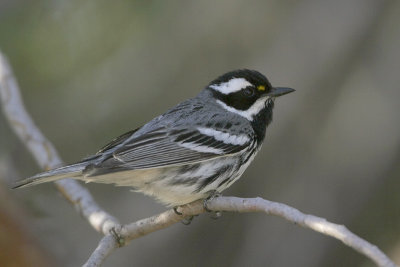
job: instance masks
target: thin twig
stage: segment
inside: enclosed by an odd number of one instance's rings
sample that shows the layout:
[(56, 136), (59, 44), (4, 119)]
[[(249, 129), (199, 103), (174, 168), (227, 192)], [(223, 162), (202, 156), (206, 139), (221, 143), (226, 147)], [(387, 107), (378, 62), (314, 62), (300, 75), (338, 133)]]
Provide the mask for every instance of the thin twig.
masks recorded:
[[(332, 223), (323, 218), (312, 215), (305, 214), (296, 209), (281, 203), (274, 202), (259, 198), (217, 197), (207, 203), (207, 208), (214, 211), (239, 212), (263, 212), (269, 215), (273, 215), (281, 217), (291, 222), (301, 226), (332, 237), (341, 241), (348, 246), (354, 249), (372, 260), (379, 266), (395, 267), (397, 265), (389, 259), (381, 250), (374, 245), (359, 237), (347, 229), (345, 226)], [(119, 237), (127, 242), (158, 230), (166, 228), (182, 220), (184, 217), (197, 215), (205, 212), (203, 205), (203, 201), (197, 201), (181, 207), (179, 211), (184, 215), (177, 215), (172, 209), (151, 217), (123, 226), (118, 232)], [(100, 247), (109, 248), (116, 245), (115, 239), (103, 239), (98, 247), (88, 262), (96, 262), (96, 252)], [(99, 266), (97, 265), (87, 265), (90, 266)]]
[[(184, 215), (177, 215), (172, 209), (158, 215), (125, 225), (120, 225), (117, 219), (110, 215), (98, 206), (88, 191), (73, 180), (65, 179), (56, 182), (57, 188), (89, 222), (93, 228), (105, 235), (84, 266), (100, 266), (109, 254), (118, 247), (126, 245), (129, 241), (167, 227), (180, 221), (186, 217), (200, 214), (205, 212), (202, 201), (197, 201), (181, 207), (179, 211)], [(384, 253), (375, 246), (354, 234), (342, 225), (331, 223), (322, 218), (311, 215), (307, 215), (295, 209), (284, 204), (273, 202), (259, 198), (246, 199), (233, 197), (218, 197), (208, 202), (207, 208), (214, 211), (247, 212), (263, 212), (270, 215), (275, 215), (302, 226), (335, 238), (369, 258), (380, 266), (397, 266)], [(27, 147), (39, 165), (45, 170), (57, 167), (63, 164), (54, 147), (43, 135), (36, 126), (24, 107), (16, 80), (6, 59), (0, 52), (0, 99), (5, 115), (16, 134)]]
[(113, 235), (109, 234), (104, 236), (99, 243), (97, 247), (85, 264), (82, 266), (87, 267), (94, 267), (101, 266), (101, 265), (108, 255), (112, 253), (117, 247), (118, 249), (118, 245)]

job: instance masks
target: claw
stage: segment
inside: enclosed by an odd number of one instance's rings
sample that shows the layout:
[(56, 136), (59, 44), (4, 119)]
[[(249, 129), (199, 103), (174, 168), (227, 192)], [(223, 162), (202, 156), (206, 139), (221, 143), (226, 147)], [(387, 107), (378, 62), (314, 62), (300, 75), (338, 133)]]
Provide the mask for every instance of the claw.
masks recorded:
[(175, 206), (174, 208), (173, 206), (173, 209), (175, 213), (176, 214), (180, 216), (184, 214), (178, 211), (179, 206)]
[(207, 205), (207, 202), (210, 200), (208, 199), (204, 199), (203, 204), (204, 209), (208, 212), (212, 212), (213, 211), (209, 209)]
[(193, 220), (194, 216), (190, 216), (190, 217), (185, 218), (180, 222), (185, 225), (190, 225)]
[(207, 205), (208, 201), (212, 200), (217, 197), (220, 197), (221, 195), (218, 191), (214, 190), (210, 192), (210, 196), (205, 199), (204, 198), (203, 205), (204, 209), (208, 212), (211, 212), (215, 214), (215, 215), (210, 217), (213, 219), (217, 219), (222, 216), (220, 211), (215, 211), (215, 212), (209, 209)]
[[(194, 216), (189, 216), (187, 217), (182, 220), (181, 221), (182, 224), (186, 225), (190, 225), (192, 221), (194, 218)], [(178, 211), (178, 208), (181, 206), (177, 206), (173, 207), (173, 209), (175, 213), (176, 214), (180, 216), (184, 215), (183, 214), (183, 213)], [(195, 216), (197, 216), (196, 214)]]

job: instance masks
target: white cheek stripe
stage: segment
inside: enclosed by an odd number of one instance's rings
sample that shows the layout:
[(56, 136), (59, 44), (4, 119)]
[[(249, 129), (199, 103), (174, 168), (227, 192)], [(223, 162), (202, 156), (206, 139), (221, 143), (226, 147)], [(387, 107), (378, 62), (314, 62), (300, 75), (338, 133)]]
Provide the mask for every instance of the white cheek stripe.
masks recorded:
[(199, 132), (205, 135), (210, 136), (214, 138), (219, 141), (221, 141), (227, 144), (238, 145), (243, 145), (249, 142), (250, 140), (248, 136), (246, 135), (233, 135), (210, 128), (198, 127), (200, 128), (197, 128)]
[(221, 93), (226, 95), (231, 93), (240, 91), (242, 89), (252, 85), (252, 84), (245, 79), (243, 78), (233, 78), (227, 82), (219, 84), (210, 85), (209, 87)]
[(266, 101), (268, 101), (269, 97), (268, 96), (259, 99), (255, 102), (253, 104), (249, 109), (245, 110), (238, 110), (232, 107), (228, 106), (223, 102), (219, 100), (215, 101), (220, 105), (226, 110), (237, 114), (241, 116), (246, 118), (251, 121), (253, 120), (253, 116), (259, 113), (259, 111), (263, 109), (265, 105)]

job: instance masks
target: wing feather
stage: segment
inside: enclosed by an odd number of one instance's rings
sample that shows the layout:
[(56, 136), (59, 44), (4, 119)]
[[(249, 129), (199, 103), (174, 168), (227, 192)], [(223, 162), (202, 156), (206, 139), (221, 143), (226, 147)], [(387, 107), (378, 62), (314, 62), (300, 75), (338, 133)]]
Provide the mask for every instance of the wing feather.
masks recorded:
[[(218, 157), (227, 156), (239, 152), (245, 148), (249, 144), (233, 145), (216, 139), (212, 136), (205, 135), (194, 129), (177, 129), (171, 130), (161, 128), (143, 134), (124, 143), (121, 147), (117, 147), (115, 151), (107, 157), (100, 163), (91, 166), (87, 169), (86, 176), (92, 176), (101, 175), (107, 173), (123, 170), (130, 170), (154, 168), (187, 164), (192, 164)], [(113, 142), (114, 144), (105, 148), (115, 147), (115, 143), (119, 144), (121, 142)], [(118, 140), (118, 141), (127, 140), (126, 136)]]

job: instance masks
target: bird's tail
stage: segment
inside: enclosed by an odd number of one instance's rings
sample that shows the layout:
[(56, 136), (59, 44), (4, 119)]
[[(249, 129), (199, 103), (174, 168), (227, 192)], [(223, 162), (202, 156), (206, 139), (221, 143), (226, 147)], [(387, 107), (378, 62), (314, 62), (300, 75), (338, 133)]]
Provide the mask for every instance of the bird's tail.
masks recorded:
[(62, 167), (43, 172), (31, 177), (18, 182), (13, 188), (19, 188), (43, 183), (48, 182), (59, 180), (65, 178), (76, 178), (80, 176), (87, 165), (87, 161), (78, 163)]

